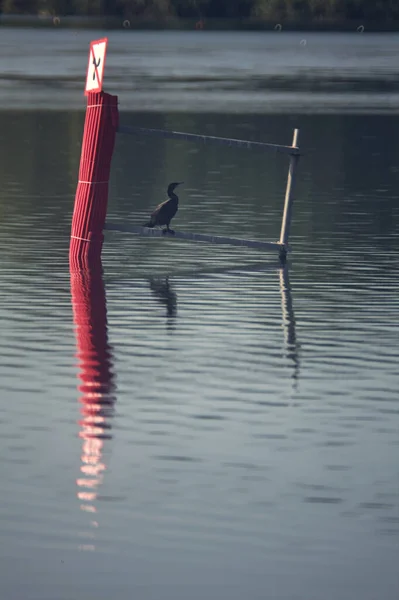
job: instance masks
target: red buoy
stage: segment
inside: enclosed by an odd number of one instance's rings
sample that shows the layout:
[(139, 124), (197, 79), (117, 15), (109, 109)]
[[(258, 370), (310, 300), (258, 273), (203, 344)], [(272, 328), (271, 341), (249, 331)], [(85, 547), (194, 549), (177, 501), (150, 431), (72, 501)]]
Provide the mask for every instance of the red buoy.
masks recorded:
[(96, 260), (101, 254), (108, 199), (108, 190), (111, 164), (119, 118), (117, 97), (101, 91), (97, 93), (88, 93), (86, 115), (84, 127), (78, 183), (75, 198), (75, 202), (72, 223), (70, 245), (70, 264), (72, 268), (89, 268), (92, 259)]

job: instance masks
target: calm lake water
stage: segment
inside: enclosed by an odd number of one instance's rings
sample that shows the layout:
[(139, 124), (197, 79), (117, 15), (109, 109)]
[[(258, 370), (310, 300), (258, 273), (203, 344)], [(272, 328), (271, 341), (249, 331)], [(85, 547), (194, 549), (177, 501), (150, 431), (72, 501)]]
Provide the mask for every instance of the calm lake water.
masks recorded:
[[(103, 276), (69, 274), (68, 247), (84, 115), (83, 89), (89, 40), (101, 37), (104, 32), (4, 30), (0, 30), (0, 458), (0, 597), (5, 600), (174, 599), (395, 600), (398, 594), (399, 526), (399, 373), (399, 209), (398, 36), (262, 34), (111, 33), (106, 75), (107, 91), (120, 94), (121, 123), (290, 144), (293, 127), (300, 127), (303, 155), (300, 160), (288, 267), (281, 270), (272, 254), (107, 232), (103, 255)], [(172, 180), (184, 180), (175, 229), (275, 241), (279, 236), (288, 158), (229, 148), (205, 147), (169, 140), (120, 136), (114, 152), (108, 214), (110, 222), (142, 223)], [(87, 323), (73, 324), (77, 308), (87, 307)]]

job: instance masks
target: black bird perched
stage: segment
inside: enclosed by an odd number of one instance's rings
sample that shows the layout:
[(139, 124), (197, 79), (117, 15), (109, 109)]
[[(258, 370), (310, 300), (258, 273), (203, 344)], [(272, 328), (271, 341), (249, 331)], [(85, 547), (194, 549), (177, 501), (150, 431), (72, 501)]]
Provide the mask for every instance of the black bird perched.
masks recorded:
[(161, 226), (166, 225), (166, 229), (163, 230), (163, 233), (175, 233), (169, 227), (171, 221), (178, 211), (178, 196), (174, 193), (174, 189), (183, 182), (171, 182), (168, 187), (167, 192), (169, 199), (158, 205), (151, 215), (150, 220), (143, 227), (153, 228), (157, 226)]

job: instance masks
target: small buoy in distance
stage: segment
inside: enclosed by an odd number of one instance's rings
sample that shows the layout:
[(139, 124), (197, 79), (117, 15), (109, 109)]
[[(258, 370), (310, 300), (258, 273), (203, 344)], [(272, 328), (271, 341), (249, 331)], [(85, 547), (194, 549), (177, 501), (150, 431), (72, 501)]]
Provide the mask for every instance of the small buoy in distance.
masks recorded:
[(126, 28), (130, 28), (130, 21), (127, 19), (123, 21), (123, 27)]
[(53, 24), (56, 26), (60, 25), (60, 21), (61, 22), (59, 17), (58, 16), (54, 16), (56, 17), (53, 17)]
[(359, 25), (357, 28), (357, 32), (363, 33), (365, 28), (364, 29), (364, 25)]
[(282, 29), (282, 25), (279, 23), (275, 25), (274, 29), (277, 31), (281, 31)]
[(306, 39), (302, 39), (300, 42), (301, 47), (302, 46), (306, 46), (307, 45), (307, 41)]

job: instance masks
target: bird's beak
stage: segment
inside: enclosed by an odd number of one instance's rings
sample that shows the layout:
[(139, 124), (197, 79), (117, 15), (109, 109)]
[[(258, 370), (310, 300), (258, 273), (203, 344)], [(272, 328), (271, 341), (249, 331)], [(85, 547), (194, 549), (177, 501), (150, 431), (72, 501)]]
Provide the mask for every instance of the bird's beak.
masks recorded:
[(178, 185), (180, 185), (184, 183), (184, 181), (180, 181), (182, 182), (178, 182)]

